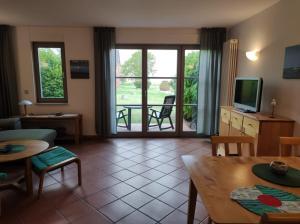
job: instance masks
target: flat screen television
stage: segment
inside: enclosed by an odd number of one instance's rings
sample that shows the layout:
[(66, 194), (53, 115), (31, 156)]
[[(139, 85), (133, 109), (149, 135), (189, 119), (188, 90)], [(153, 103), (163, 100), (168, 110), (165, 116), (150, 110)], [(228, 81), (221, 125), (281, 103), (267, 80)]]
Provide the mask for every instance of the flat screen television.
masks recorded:
[(251, 112), (255, 113), (260, 111), (261, 97), (263, 82), (262, 78), (256, 77), (237, 77), (235, 80), (234, 102), (234, 106), (235, 108), (244, 112)]

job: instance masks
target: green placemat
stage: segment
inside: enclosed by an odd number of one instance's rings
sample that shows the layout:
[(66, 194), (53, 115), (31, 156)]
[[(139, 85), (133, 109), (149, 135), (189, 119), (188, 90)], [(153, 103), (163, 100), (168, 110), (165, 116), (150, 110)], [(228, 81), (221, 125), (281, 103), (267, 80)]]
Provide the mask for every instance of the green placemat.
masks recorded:
[(288, 171), (286, 175), (279, 175), (275, 174), (272, 172), (270, 167), (269, 164), (257, 164), (252, 167), (252, 172), (257, 176), (267, 181), (280, 185), (292, 187), (300, 187), (300, 170), (290, 167), (289, 166)]
[(27, 148), (23, 145), (9, 145), (10, 148), (11, 146), (11, 150), (7, 152), (0, 152), (0, 154), (11, 154), (21, 152), (25, 150)]

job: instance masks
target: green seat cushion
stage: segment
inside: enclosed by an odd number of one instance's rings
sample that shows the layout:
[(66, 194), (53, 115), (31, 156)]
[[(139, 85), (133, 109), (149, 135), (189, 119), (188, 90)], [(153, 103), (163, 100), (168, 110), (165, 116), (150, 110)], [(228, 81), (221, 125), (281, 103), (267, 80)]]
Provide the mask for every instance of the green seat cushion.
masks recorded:
[(0, 173), (0, 180), (5, 180), (7, 177), (8, 176), (7, 173), (1, 172)]
[(54, 141), (56, 137), (56, 131), (52, 129), (18, 129), (16, 130), (12, 130), (0, 131), (0, 141), (11, 140), (25, 139), (38, 140), (43, 140), (49, 143), (50, 147), (54, 145)]
[(62, 147), (58, 147), (56, 148), (51, 150), (47, 152), (40, 154), (36, 156), (32, 157), (32, 160), (33, 168), (38, 171), (41, 171), (51, 166), (55, 165), (71, 158), (76, 157), (76, 155), (68, 150)]

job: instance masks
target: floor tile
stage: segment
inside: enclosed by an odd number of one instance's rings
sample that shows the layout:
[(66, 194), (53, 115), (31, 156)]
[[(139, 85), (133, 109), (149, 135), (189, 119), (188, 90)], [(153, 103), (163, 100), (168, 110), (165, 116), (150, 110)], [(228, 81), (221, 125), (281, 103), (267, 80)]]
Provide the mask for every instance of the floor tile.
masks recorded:
[(187, 218), (186, 214), (181, 212), (181, 211), (176, 210), (174, 211), (166, 217), (159, 223), (164, 224), (182, 224), (187, 223)]
[[(82, 217), (78, 219), (71, 223), (74, 224), (110, 224), (114, 223), (112, 222), (103, 215), (99, 213), (95, 212), (93, 214), (85, 215), (87, 216), (82, 216)], [(54, 224), (58, 224), (56, 223), (51, 223)]]
[(130, 160), (124, 160), (122, 161), (117, 163), (117, 165), (121, 167), (126, 168), (136, 165), (137, 163)]
[(130, 185), (131, 186), (135, 188), (140, 188), (152, 182), (152, 181), (142, 176), (138, 175), (139, 176), (136, 176), (125, 181), (125, 183)]
[(102, 207), (99, 211), (106, 216), (111, 220), (114, 222), (118, 222), (117, 221), (133, 212), (134, 212), (135, 209), (128, 205), (124, 202), (120, 200), (118, 200)]
[(184, 204), (184, 203), (188, 201), (188, 197), (173, 190), (171, 190), (156, 198), (159, 200), (175, 208), (177, 208)]
[(107, 189), (107, 191), (108, 191), (114, 195), (115, 196), (119, 198), (124, 196), (136, 190), (136, 189), (127, 184), (123, 183), (119, 183), (119, 184), (113, 186)]
[(145, 172), (151, 169), (151, 168), (148, 167), (141, 164), (137, 164), (137, 165), (132, 166), (126, 169), (128, 169), (128, 170), (137, 174), (140, 174)]
[(170, 161), (174, 159), (174, 157), (170, 157), (165, 155), (161, 155), (159, 156), (154, 158), (154, 160), (155, 160), (165, 163)]
[(122, 219), (118, 222), (116, 223), (119, 224), (154, 224), (157, 222), (152, 219), (148, 217), (142, 213), (138, 211), (136, 211), (134, 212)]
[(170, 175), (177, 178), (184, 180), (190, 179), (189, 178), (189, 174), (186, 170), (182, 169), (178, 169), (174, 171), (169, 174)]
[(145, 161), (144, 160), (143, 165), (147, 166), (151, 168), (154, 168), (162, 164), (162, 163), (158, 161), (153, 159), (150, 159)]
[(122, 198), (121, 200), (125, 202), (131, 206), (135, 208), (138, 208), (144, 205), (154, 199), (154, 198), (140, 191), (136, 191), (134, 192), (129, 194)]
[(141, 174), (142, 176), (154, 181), (155, 180), (156, 180), (164, 176), (165, 176), (165, 174), (159, 171), (152, 169), (150, 170), (145, 172)]
[[(195, 215), (195, 219), (198, 219), (196, 220), (202, 221), (206, 219), (208, 215), (206, 210), (203, 204), (197, 201), (196, 206)], [(187, 214), (188, 208), (188, 202), (185, 203), (177, 209), (179, 210), (186, 214)]]
[(112, 174), (112, 176), (122, 181), (124, 181), (133, 177), (137, 175), (136, 174), (128, 170), (122, 170), (118, 172)]
[(81, 217), (89, 215), (93, 213), (93, 209), (86, 203), (81, 201), (78, 201), (71, 204), (69, 204), (59, 209), (59, 210), (63, 216), (67, 218), (70, 222), (72, 222), (80, 218)]
[(182, 180), (169, 175), (165, 176), (155, 181), (158, 183), (162, 185), (167, 187), (172, 188), (178, 185), (183, 182)]
[(157, 197), (161, 195), (169, 190), (168, 188), (161, 185), (157, 183), (153, 182), (153, 183), (147, 185), (141, 188), (140, 190), (149, 195), (153, 197)]
[(189, 192), (189, 181), (185, 181), (175, 187), (174, 190), (175, 190), (187, 196), (188, 196)]
[(154, 169), (164, 173), (167, 174), (168, 174), (176, 170), (177, 168), (173, 166), (165, 164), (163, 164), (161, 165), (154, 168)]
[(169, 214), (174, 210), (173, 208), (157, 200), (154, 200), (139, 209), (141, 212), (147, 215), (157, 221), (159, 221), (165, 217)]
[[(75, 224), (85, 224), (130, 223), (134, 224), (167, 223), (179, 223), (187, 213), (187, 198), (189, 187), (189, 177), (180, 156), (184, 154), (210, 155), (211, 150), (209, 141), (198, 139), (178, 139), (174, 138), (158, 139), (141, 139), (125, 138), (119, 139), (116, 138), (98, 141), (85, 141), (79, 145), (64, 145), (79, 156), (82, 162), (82, 186), (78, 186), (77, 179), (77, 170), (76, 163), (66, 166), (63, 174), (59, 169), (51, 172), (46, 176), (43, 193), (40, 200), (34, 200), (14, 191), (1, 191), (3, 214), (0, 219), (0, 223), (19, 224), (35, 223), (36, 220), (42, 220), (40, 224)], [(196, 209), (197, 224), (207, 224), (207, 213), (200, 199), (198, 197)], [(39, 179), (34, 177), (33, 182), (36, 194)], [(137, 211), (143, 209), (144, 211)]]
[(110, 203), (118, 199), (116, 197), (107, 191), (103, 190), (103, 191), (98, 192), (89, 196), (85, 199), (90, 205), (98, 209), (105, 205)]

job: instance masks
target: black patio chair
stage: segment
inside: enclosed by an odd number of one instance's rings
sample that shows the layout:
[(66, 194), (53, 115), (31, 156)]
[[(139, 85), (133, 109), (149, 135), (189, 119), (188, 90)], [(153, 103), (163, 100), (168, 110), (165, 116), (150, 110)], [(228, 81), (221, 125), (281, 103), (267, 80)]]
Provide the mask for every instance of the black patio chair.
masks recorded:
[[(128, 124), (126, 118), (127, 114), (124, 114), (124, 111), (126, 111), (126, 109), (122, 109), (122, 110), (117, 111), (116, 115), (116, 119), (117, 127), (121, 127), (129, 129), (128, 128)], [(118, 124), (120, 119), (121, 120), (122, 120), (123, 118), (123, 120), (125, 124), (126, 125), (120, 125)]]
[[(150, 108), (149, 110), (151, 111), (148, 115), (148, 122), (147, 126), (148, 128), (151, 127), (158, 126), (161, 132), (161, 130), (172, 128), (173, 130), (174, 128), (173, 123), (171, 117), (172, 110), (175, 100), (175, 95), (171, 95), (169, 96), (165, 96), (163, 105), (160, 112), (154, 109)], [(166, 127), (162, 127), (162, 124), (164, 120), (164, 119), (168, 118), (170, 123), (170, 126)], [(153, 125), (151, 125), (151, 121), (153, 117), (156, 120), (157, 124)]]

